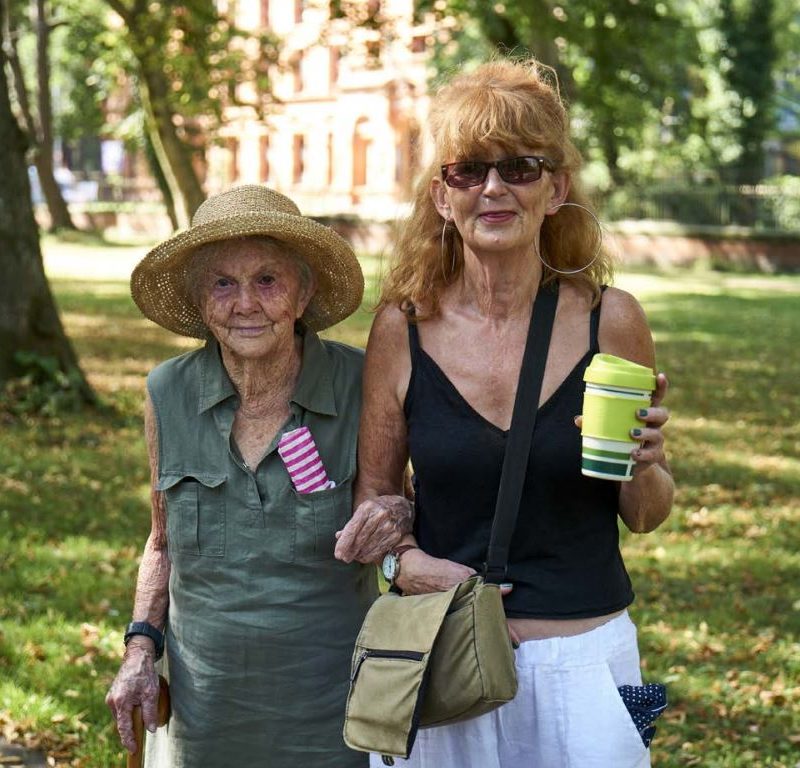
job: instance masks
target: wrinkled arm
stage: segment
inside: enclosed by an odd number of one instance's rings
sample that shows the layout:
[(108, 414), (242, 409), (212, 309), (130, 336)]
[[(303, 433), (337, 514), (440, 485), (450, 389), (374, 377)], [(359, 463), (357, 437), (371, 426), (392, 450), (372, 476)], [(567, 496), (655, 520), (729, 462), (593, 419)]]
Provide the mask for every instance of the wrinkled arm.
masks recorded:
[[(166, 521), (166, 507), (163, 493), (156, 490), (158, 471), (158, 443), (156, 419), (152, 403), (148, 395), (145, 405), (145, 436), (151, 473), (151, 528), (140, 564), (134, 601), (133, 620), (148, 622), (163, 631), (166, 625), (170, 568), (167, 550)], [(112, 711), (123, 746), (131, 752), (135, 752), (136, 748), (131, 714), (134, 707), (141, 705), (145, 727), (154, 733), (157, 723), (158, 681), (154, 666), (155, 656), (153, 640), (144, 636), (133, 636), (126, 648), (122, 664), (106, 698), (106, 702)]]
[(363, 399), (358, 448), (358, 471), (354, 495), (355, 513), (343, 530), (337, 533), (336, 557), (344, 561), (376, 562), (413, 528), (413, 504), (404, 494), (404, 482), (408, 459), (406, 423), (402, 405), (410, 376), (410, 364), (405, 315), (398, 309), (383, 307), (376, 316), (367, 345), (363, 378)]
[[(631, 531), (641, 533), (652, 531), (664, 521), (670, 513), (674, 494), (674, 483), (665, 453), (663, 428), (669, 417), (669, 412), (662, 404), (669, 384), (663, 373), (659, 373), (651, 407), (643, 414), (636, 414), (642, 426), (631, 436), (641, 444), (632, 454), (636, 462), (632, 481), (620, 484), (620, 516)], [(599, 333), (599, 342), (601, 351), (619, 356), (651, 368), (655, 367), (655, 351), (651, 333), (643, 309), (633, 297), (621, 290), (609, 289), (604, 296)]]

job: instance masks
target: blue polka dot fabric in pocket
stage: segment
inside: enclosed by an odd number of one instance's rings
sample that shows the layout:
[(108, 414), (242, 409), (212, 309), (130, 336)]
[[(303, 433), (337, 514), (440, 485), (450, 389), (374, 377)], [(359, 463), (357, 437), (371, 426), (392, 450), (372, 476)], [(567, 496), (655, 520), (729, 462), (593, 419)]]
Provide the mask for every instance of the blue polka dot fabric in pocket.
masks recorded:
[(626, 685), (617, 687), (620, 695), (641, 737), (645, 747), (649, 747), (656, 732), (655, 721), (663, 712), (668, 705), (665, 685), (657, 683), (652, 683), (638, 686)]

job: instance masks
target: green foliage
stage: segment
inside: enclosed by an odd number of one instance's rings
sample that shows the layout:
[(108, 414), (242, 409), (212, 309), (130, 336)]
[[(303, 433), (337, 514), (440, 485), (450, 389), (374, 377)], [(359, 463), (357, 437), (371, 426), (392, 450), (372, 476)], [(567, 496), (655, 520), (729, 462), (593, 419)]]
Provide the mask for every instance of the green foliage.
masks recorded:
[(77, 141), (109, 130), (104, 112), (119, 85), (120, 76), (130, 64), (126, 59), (124, 49), (119, 48), (119, 34), (108, 27), (108, 12), (101, 0), (64, 0), (59, 5), (60, 18), (65, 22), (55, 30), (51, 38), (52, 90), (57, 96), (54, 106), (56, 132), (67, 141)]
[(571, 106), (575, 136), (601, 189), (670, 180), (681, 174), (697, 182), (709, 180), (755, 183), (763, 176), (763, 139), (778, 135), (773, 107), (774, 79), (780, 82), (783, 109), (795, 112), (794, 125), (798, 124), (800, 21), (794, 0), (624, 0), (579, 0), (569, 3), (552, 3), (547, 0), (509, 0), (500, 4), (473, 0), (423, 0), (419, 12), (436, 13), (440, 24), (436, 48), (437, 67), (444, 72), (484, 59), (496, 48), (524, 56), (528, 51), (557, 71), (563, 92)]
[[(557, 71), (564, 96), (573, 105), (577, 138), (588, 155), (602, 158), (617, 183), (637, 165), (626, 168), (619, 160), (626, 153), (641, 146), (647, 126), (665, 121), (676, 140), (687, 133), (690, 120), (691, 70), (699, 55), (691, 19), (678, 2), (615, 0), (611, 3), (589, 0), (555, 6), (545, 0), (493, 4), (472, 0), (453, 0), (430, 4), (452, 28), (452, 43), (440, 46), (438, 62), (449, 65), (453, 59), (470, 60), (486, 57), (486, 49), (496, 46), (521, 56), (529, 52)], [(484, 45), (476, 44), (476, 29), (482, 37)]]
[(720, 0), (721, 12), (720, 28), (727, 42), (722, 62), (722, 70), (736, 97), (736, 131), (741, 154), (736, 160), (734, 179), (740, 183), (756, 183), (762, 178), (764, 154), (763, 143), (773, 125), (774, 80), (773, 69), (777, 54), (773, 24), (774, 0), (752, 0), (736, 3), (732, 0)]
[[(148, 4), (146, 13), (137, 13), (134, 0), (105, 0), (122, 18), (126, 25), (121, 30), (121, 39), (137, 60), (157, 62), (169, 85), (168, 92), (172, 111), (183, 118), (185, 133), (194, 135), (196, 131), (191, 126), (191, 119), (202, 117), (206, 129), (212, 134), (222, 121), (225, 106), (240, 104), (240, 86), (245, 83), (254, 83), (259, 98), (248, 105), (262, 113), (272, 100), (268, 69), (278, 58), (278, 39), (270, 33), (252, 33), (239, 29), (218, 12), (213, 0), (188, 0), (178, 3), (155, 2)], [(127, 73), (134, 78), (138, 77), (137, 69), (133, 68)]]
[(20, 369), (20, 375), (6, 382), (0, 394), (0, 411), (16, 415), (29, 414), (39, 414), (45, 417), (51, 417), (70, 412), (74, 413), (81, 410), (85, 404), (83, 379), (79, 370), (74, 368), (65, 372), (56, 358), (52, 356), (45, 356), (29, 351), (17, 351), (14, 356), (15, 365)]

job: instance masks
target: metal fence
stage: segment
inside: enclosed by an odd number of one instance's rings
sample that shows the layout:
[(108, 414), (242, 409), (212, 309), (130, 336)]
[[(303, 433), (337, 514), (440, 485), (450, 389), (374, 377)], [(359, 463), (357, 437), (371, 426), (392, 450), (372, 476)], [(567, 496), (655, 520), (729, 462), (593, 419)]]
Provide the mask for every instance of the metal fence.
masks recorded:
[(651, 187), (627, 187), (596, 198), (606, 221), (641, 220), (669, 221), (687, 225), (708, 226), (742, 226), (760, 230), (789, 232), (800, 231), (800, 192), (794, 191), (789, 192), (776, 186), (759, 185), (755, 186)]

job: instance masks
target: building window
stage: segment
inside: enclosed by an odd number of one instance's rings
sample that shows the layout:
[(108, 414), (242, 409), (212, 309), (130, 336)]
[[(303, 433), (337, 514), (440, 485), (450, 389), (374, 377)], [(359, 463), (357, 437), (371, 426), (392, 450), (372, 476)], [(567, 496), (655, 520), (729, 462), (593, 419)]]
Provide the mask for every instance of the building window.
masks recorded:
[(260, 153), (259, 157), (260, 161), (259, 177), (262, 182), (267, 182), (269, 179), (270, 166), (269, 168), (269, 136), (262, 136), (260, 139)]
[(302, 182), (304, 171), (304, 136), (297, 134), (293, 136), (293, 184), (299, 184)]
[(367, 158), (369, 143), (369, 139), (365, 134), (367, 118), (361, 117), (357, 122), (354, 130), (353, 141), (353, 188), (366, 186), (367, 181)]
[(229, 183), (233, 183), (237, 181), (239, 177), (239, 140), (233, 137), (227, 138), (228, 162), (228, 171)]
[(292, 87), (294, 93), (300, 93), (304, 90), (303, 73), (303, 54), (301, 51), (291, 63)]
[(424, 53), (427, 48), (427, 37), (422, 35), (412, 37), (411, 45), (411, 49), (412, 53)]
[(335, 87), (337, 85), (339, 76), (339, 65), (341, 54), (340, 48), (332, 47), (329, 49), (330, 59), (330, 67), (329, 74), (331, 87)]
[(370, 40), (365, 43), (366, 63), (368, 69), (378, 69), (381, 65), (381, 40)]
[(333, 185), (334, 171), (334, 137), (333, 133), (329, 133), (327, 139), (327, 157), (328, 161), (327, 184), (329, 187)]

